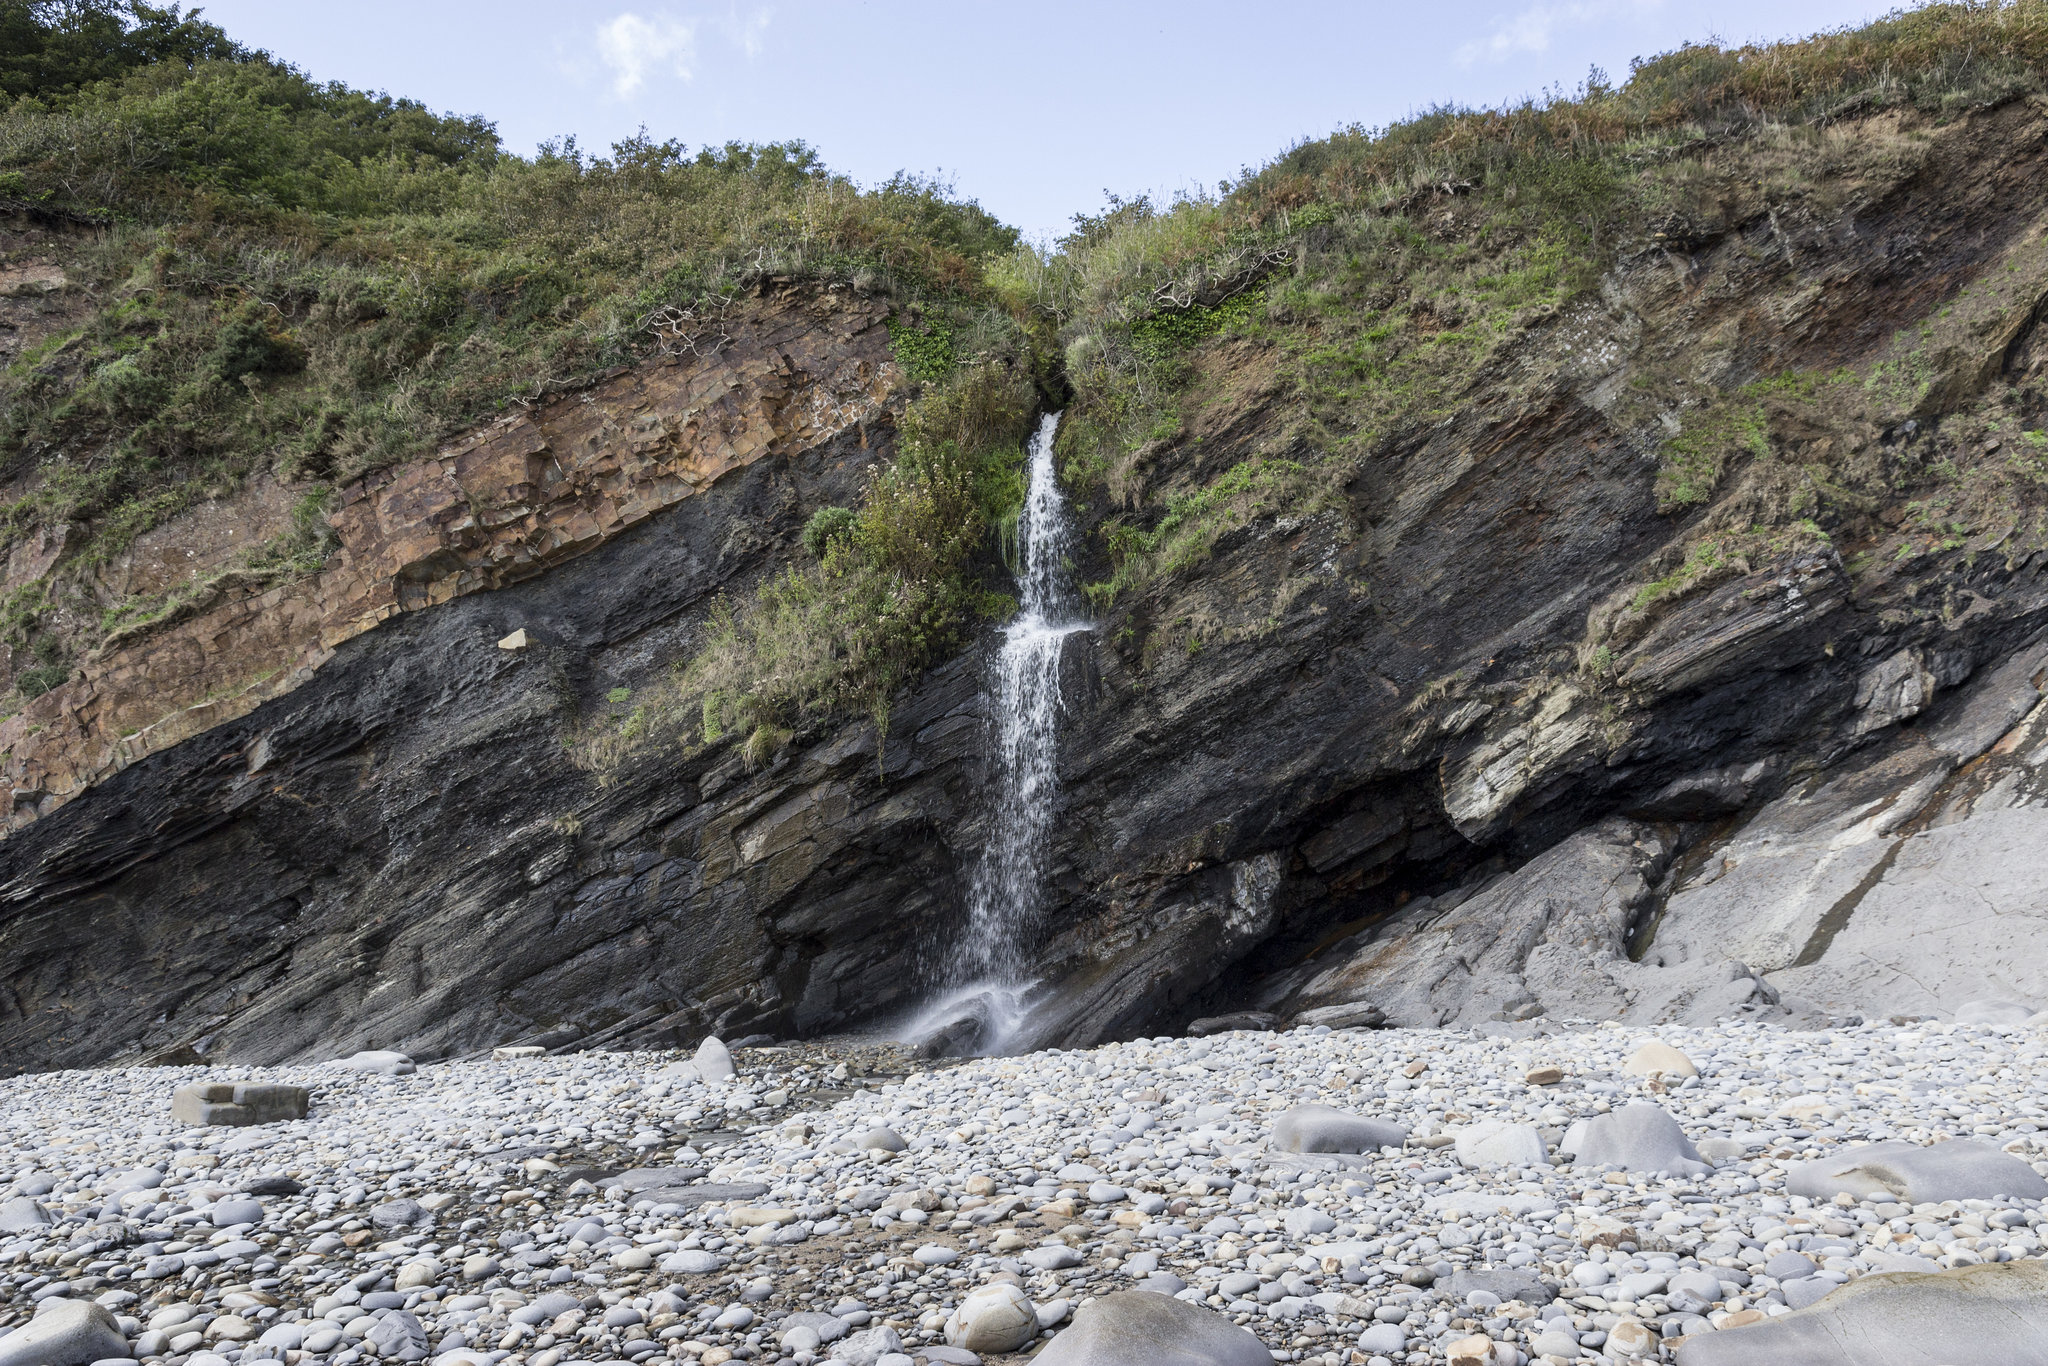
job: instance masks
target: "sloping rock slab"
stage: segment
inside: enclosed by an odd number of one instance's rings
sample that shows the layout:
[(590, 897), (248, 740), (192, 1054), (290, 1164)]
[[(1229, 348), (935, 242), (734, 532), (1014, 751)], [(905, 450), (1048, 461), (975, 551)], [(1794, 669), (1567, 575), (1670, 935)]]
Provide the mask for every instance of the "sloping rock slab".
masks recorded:
[(647, 1202), (659, 1205), (676, 1205), (691, 1207), (714, 1202), (755, 1199), (767, 1194), (769, 1187), (760, 1183), (713, 1183), (687, 1186), (657, 1186), (631, 1191), (632, 1204)]
[(1897, 1198), (1913, 1204), (1998, 1197), (2040, 1198), (2048, 1195), (2048, 1183), (2025, 1162), (1991, 1144), (1972, 1140), (1952, 1140), (1925, 1147), (1897, 1140), (1852, 1147), (1832, 1157), (1797, 1165), (1787, 1173), (1788, 1194), (1826, 1200), (1845, 1192), (1858, 1199), (1868, 1197)]
[(2048, 1366), (2048, 1262), (2022, 1261), (1972, 1266), (1933, 1274), (1887, 1273), (1856, 1279), (1810, 1307), (1760, 1324), (1689, 1337), (1678, 1350), (1678, 1366), (1937, 1366), (1962, 1360), (2006, 1366)]

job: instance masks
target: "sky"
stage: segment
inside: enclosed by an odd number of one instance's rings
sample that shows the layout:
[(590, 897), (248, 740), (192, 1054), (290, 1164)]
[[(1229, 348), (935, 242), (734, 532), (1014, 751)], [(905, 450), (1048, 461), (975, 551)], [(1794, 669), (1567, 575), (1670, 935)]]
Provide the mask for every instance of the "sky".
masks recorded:
[(209, 0), (204, 14), (245, 44), (262, 47), (318, 77), (417, 99), (438, 110), (491, 118), (509, 148), (528, 155), (542, 139), (570, 135), (597, 152), (640, 129), (690, 144), (804, 139), (835, 169), (871, 185), (900, 170), (939, 175), (1032, 238), (1054, 236), (1105, 194), (1203, 192), (1295, 144), (1354, 123), (1376, 128), (1442, 101), (1485, 106), (1577, 87), (1595, 64), (1621, 81), (1631, 62), (1689, 41), (1769, 39), (1862, 22), (1892, 8), (1859, 0), (1436, 0), (1345, 4), (1321, 0), (1040, 1), (1032, 5), (943, 0)]

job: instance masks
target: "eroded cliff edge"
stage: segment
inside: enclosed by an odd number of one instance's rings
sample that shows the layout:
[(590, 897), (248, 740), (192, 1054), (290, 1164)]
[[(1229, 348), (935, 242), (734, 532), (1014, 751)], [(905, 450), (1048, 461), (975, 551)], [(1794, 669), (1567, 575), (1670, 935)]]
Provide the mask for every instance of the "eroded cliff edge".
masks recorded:
[[(1934, 128), (1875, 119), (1832, 194), (1789, 203), (1737, 185), (1716, 218), (1626, 253), (1596, 294), (1530, 331), (1450, 418), (1375, 450), (1331, 507), (1258, 517), (1118, 603), (1068, 651), (1067, 810), (1055, 833), (1055, 913), (1040, 961), (1060, 992), (1039, 1020), (1047, 1039), (1083, 1041), (1174, 1026), (1195, 1012), (1367, 1001), (1412, 1021), (1782, 1007), (1776, 982), (1820, 1011), (1951, 1009), (1963, 999), (2035, 990), (2030, 957), (1962, 954), (1920, 995), (1867, 968), (1882, 922), (1941, 923), (1939, 843), (1997, 830), (1995, 866), (2017, 868), (2037, 822), (2026, 765), (2048, 604), (2026, 505), (2003, 527), (1961, 536), (1923, 513), (1926, 470), (2040, 428), (2044, 112), (2019, 98)], [(867, 721), (801, 743), (755, 773), (728, 747), (643, 758), (606, 787), (569, 763), (564, 729), (685, 651), (714, 596), (778, 564), (811, 509), (852, 499), (855, 477), (889, 444), (887, 336), (852, 295), (787, 300), (791, 329), (720, 420), (683, 434), (695, 367), (632, 426), (657, 375), (630, 374), (500, 431), (359, 496), (338, 514), (345, 545), (381, 548), (378, 576), (316, 580), (294, 604), (229, 603), (254, 629), (175, 623), (129, 647), (196, 659), (165, 707), (111, 666), (49, 702), (37, 745), (18, 748), (25, 824), (0, 845), (6, 973), (0, 1056), (18, 1068), (150, 1055), (275, 1060), (375, 1044), (437, 1054), (532, 1038), (557, 1046), (681, 1041), (709, 1029), (809, 1033), (885, 1016), (918, 995), (917, 952), (956, 920), (958, 870), (982, 840), (978, 659), (958, 658), (900, 699), (882, 748)], [(1735, 392), (1759, 374), (1852, 377), (1756, 398), (1773, 456), (1736, 460), (1709, 502), (1675, 511), (1658, 494), (1667, 430), (1637, 381), (1675, 372)], [(1286, 450), (1296, 414), (1254, 340), (1206, 351), (1207, 402), (1151, 461), (1155, 484), (1193, 486), (1248, 454)], [(1791, 471), (1824, 484), (1812, 534), (1757, 533)], [(276, 664), (220, 666), (273, 635)], [(810, 336), (823, 358), (781, 365)], [(2032, 920), (2024, 893), (1999, 912)]]

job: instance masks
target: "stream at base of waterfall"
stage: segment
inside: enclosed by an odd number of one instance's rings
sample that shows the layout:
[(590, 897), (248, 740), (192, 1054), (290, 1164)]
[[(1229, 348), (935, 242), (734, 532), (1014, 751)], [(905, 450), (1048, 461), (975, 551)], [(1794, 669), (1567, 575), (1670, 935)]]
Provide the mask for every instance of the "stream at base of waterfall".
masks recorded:
[(994, 1054), (1032, 1046), (1026, 1022), (1036, 982), (1030, 976), (1031, 952), (1040, 921), (1046, 840), (1059, 797), (1056, 767), (1060, 710), (1060, 665), (1065, 637), (1088, 628), (1075, 610), (1065, 577), (1071, 530), (1066, 502), (1058, 486), (1053, 450), (1060, 414), (1044, 416), (1027, 450), (1028, 490), (1017, 528), (1019, 613), (1007, 627), (990, 669), (991, 754), (989, 836), (972, 873), (964, 922), (941, 962), (935, 995), (900, 1032), (931, 1054)]

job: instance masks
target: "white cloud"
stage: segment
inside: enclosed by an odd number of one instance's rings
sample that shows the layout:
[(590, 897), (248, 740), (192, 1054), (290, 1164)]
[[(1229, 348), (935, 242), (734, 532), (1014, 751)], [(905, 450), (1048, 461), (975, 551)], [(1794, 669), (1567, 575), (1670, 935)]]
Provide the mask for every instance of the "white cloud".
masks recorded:
[(737, 6), (733, 6), (720, 26), (725, 37), (749, 59), (757, 58), (764, 49), (765, 34), (774, 12), (769, 8), (757, 8), (743, 17)]
[(1481, 61), (1500, 62), (1521, 54), (1546, 52), (1557, 30), (1645, 13), (1662, 8), (1663, 0), (1570, 0), (1566, 3), (1538, 3), (1497, 21), (1487, 37), (1462, 45), (1454, 55), (1461, 65), (1469, 66)]
[(666, 70), (682, 80), (691, 80), (696, 53), (695, 25), (664, 16), (645, 18), (628, 10), (600, 26), (595, 36), (599, 59), (611, 70), (614, 95), (623, 100), (641, 90), (649, 75)]

